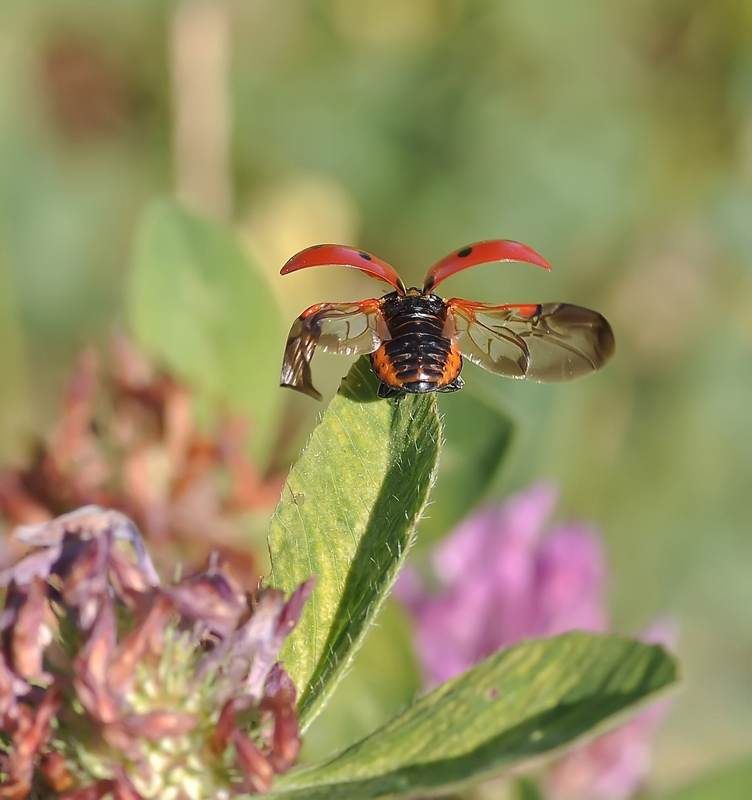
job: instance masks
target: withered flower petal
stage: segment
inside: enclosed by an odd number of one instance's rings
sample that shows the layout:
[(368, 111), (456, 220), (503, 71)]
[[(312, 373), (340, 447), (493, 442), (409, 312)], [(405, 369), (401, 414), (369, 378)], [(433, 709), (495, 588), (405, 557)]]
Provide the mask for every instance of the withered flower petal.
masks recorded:
[(38, 547), (47, 547), (63, 542), (66, 534), (75, 534), (83, 540), (97, 538), (103, 535), (111, 536), (114, 540), (127, 542), (133, 547), (138, 565), (147, 577), (150, 585), (155, 586), (159, 584), (159, 577), (144, 544), (142, 536), (132, 521), (124, 514), (118, 511), (105, 509), (95, 505), (88, 505), (44, 523), (18, 526), (14, 531), (14, 537), (23, 542)]
[(16, 611), (12, 626), (6, 627), (5, 621), (1, 626), (3, 646), (11, 657), (11, 663), (16, 674), (31, 683), (49, 685), (52, 677), (42, 669), (42, 649), (40, 645), (45, 632), (44, 620), (46, 605), (46, 582), (40, 578), (36, 578), (25, 587), (20, 588), (13, 582), (9, 588), (6, 597), (6, 611), (15, 605)]
[(113, 511), (109, 511), (93, 505), (89, 505), (77, 509), (71, 512), (41, 523), (20, 525), (15, 528), (13, 534), (16, 539), (24, 543), (37, 547), (48, 547), (61, 543), (65, 537), (65, 533), (85, 533), (85, 538), (95, 538), (108, 530), (113, 515), (123, 516)]
[(0, 652), (0, 720), (3, 729), (7, 731), (9, 721), (17, 716), (19, 698), (26, 694), (29, 688), (27, 683), (12, 672), (7, 663), (4, 653)]
[(188, 578), (171, 588), (165, 589), (165, 593), (172, 599), (176, 609), (182, 616), (199, 621), (214, 633), (224, 639), (236, 629), (238, 621), (246, 608), (245, 598), (238, 588), (233, 586), (225, 574), (216, 573)]
[(291, 678), (282, 666), (279, 661), (272, 666), (266, 681), (265, 690), (265, 696), (274, 696), (281, 692), (285, 692), (286, 696), (290, 697), (293, 705), (296, 699), (296, 688)]
[[(226, 660), (225, 674), (235, 682), (248, 675), (248, 668), (261, 649), (271, 640), (277, 629), (278, 621), (284, 607), (284, 592), (276, 589), (266, 589), (258, 594), (253, 615), (242, 625), (230, 642), (229, 653)], [(213, 670), (216, 666), (217, 657), (210, 652), (202, 664), (204, 671)], [(250, 694), (259, 695), (251, 689)], [(226, 658), (222, 653), (221, 660)]]
[(249, 692), (254, 696), (259, 697), (263, 695), (263, 689), (270, 671), (278, 657), (285, 640), (298, 622), (304, 605), (315, 585), (315, 577), (312, 577), (298, 587), (292, 594), (288, 602), (284, 604), (278, 616), (272, 620), (271, 630), (256, 646), (257, 650), (246, 683)]
[(87, 347), (81, 354), (74, 374), (67, 388), (63, 415), (53, 437), (52, 448), (59, 464), (66, 464), (73, 460), (80, 452), (90, 435), (90, 425), (99, 369), (98, 357), (93, 348)]
[(216, 723), (209, 743), (215, 753), (220, 754), (230, 743), (236, 723), (234, 704), (233, 700), (229, 700), (224, 703), (218, 719)]
[(245, 784), (248, 790), (261, 793), (268, 792), (271, 787), (275, 772), (274, 768), (269, 761), (252, 741), (243, 733), (237, 730), (233, 734), (232, 740), (243, 775)]
[(38, 578), (48, 579), (54, 566), (58, 562), (62, 549), (62, 544), (44, 550), (40, 550), (28, 555), (13, 566), (0, 571), (0, 586), (7, 586), (13, 581), (20, 585), (25, 585)]
[(276, 772), (286, 772), (296, 761), (300, 750), (299, 725), (294, 706), (295, 694), (282, 689), (278, 694), (264, 699), (260, 705), (260, 709), (272, 712), (274, 719), (274, 724), (271, 753), (269, 759)]
[(25, 800), (29, 795), (31, 788), (31, 784), (30, 780), (14, 778), (9, 776), (8, 780), (0, 785), (0, 798), (3, 800)]
[[(68, 561), (63, 568), (62, 564), (57, 565), (56, 572), (62, 579), (62, 588), (61, 593), (66, 605), (78, 611), (78, 624), (87, 631), (96, 617), (100, 601), (108, 586), (108, 571), (112, 540), (107, 535), (99, 538), (84, 541), (74, 560)], [(63, 558), (69, 553), (65, 545), (71, 536), (66, 535), (63, 546)]]
[[(28, 790), (31, 786), (36, 759), (41, 749), (46, 743), (51, 731), (51, 722), (60, 704), (60, 692), (54, 689), (47, 692), (36, 710), (24, 705), (20, 710), (8, 755), (8, 780), (0, 788), (0, 797), (15, 797), (14, 791), (20, 791), (21, 787), (26, 786)], [(19, 796), (25, 797), (26, 793)], [(2, 793), (7, 790), (7, 794)]]
[(74, 784), (74, 778), (68, 770), (66, 764), (65, 759), (58, 751), (50, 750), (41, 754), (40, 762), (40, 770), (47, 784), (56, 792), (64, 792), (71, 788)]
[(87, 641), (79, 654), (73, 661), (74, 684), (79, 700), (86, 710), (90, 714), (100, 723), (108, 723), (118, 718), (120, 710), (118, 701), (109, 690), (107, 679), (110, 662), (115, 646), (117, 633), (113, 603), (110, 597), (104, 597)]
[(134, 678), (135, 666), (152, 647), (155, 637), (161, 638), (165, 626), (173, 611), (169, 598), (161, 593), (154, 598), (146, 616), (135, 629), (126, 635), (110, 661), (107, 674), (107, 683), (109, 690), (120, 697), (131, 688)]
[(117, 549), (113, 549), (110, 554), (110, 575), (113, 588), (118, 598), (124, 602), (130, 610), (134, 610), (133, 595), (146, 593), (150, 586), (154, 586), (147, 571), (143, 570), (139, 565), (128, 560), (125, 555)]

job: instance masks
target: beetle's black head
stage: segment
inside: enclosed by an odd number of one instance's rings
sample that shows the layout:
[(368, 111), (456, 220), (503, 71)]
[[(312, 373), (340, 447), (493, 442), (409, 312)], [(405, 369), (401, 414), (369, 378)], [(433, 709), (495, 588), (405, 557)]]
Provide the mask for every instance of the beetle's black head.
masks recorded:
[(381, 297), (384, 302), (382, 309), (384, 314), (389, 317), (396, 313), (402, 313), (411, 310), (432, 314), (438, 313), (445, 307), (445, 301), (436, 294), (424, 294), (419, 288), (412, 287), (403, 295), (395, 291)]

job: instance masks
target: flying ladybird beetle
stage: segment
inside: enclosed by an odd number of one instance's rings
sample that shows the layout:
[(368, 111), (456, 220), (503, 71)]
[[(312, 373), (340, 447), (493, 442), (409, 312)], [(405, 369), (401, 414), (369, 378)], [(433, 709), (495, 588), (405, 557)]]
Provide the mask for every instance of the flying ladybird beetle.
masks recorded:
[(491, 305), (454, 298), (445, 300), (432, 291), (441, 281), (462, 270), (484, 263), (518, 260), (551, 270), (547, 261), (530, 248), (510, 240), (489, 240), (463, 247), (437, 262), (428, 270), (423, 288), (407, 288), (392, 266), (363, 250), (332, 244), (314, 245), (293, 256), (280, 271), (282, 275), (313, 266), (334, 265), (354, 268), (391, 285), (395, 289), (382, 297), (351, 303), (319, 303), (305, 310), (293, 323), (285, 350), (280, 383), (320, 400), (322, 395), (312, 385), (310, 363), (316, 347), (338, 354), (369, 354), (373, 370), (380, 381), (378, 397), (392, 397), (405, 393), (456, 392), (465, 384), (460, 375), (464, 357), (498, 375), (544, 383), (563, 381), (599, 370), (615, 352), (614, 336), (607, 320), (595, 311), (565, 303)]

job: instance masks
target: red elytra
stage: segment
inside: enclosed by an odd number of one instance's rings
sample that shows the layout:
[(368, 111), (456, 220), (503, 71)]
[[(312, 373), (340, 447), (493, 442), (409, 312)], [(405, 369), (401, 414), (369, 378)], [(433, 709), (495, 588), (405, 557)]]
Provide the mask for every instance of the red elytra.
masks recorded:
[(283, 275), (313, 266), (342, 266), (354, 268), (391, 285), (394, 291), (383, 296), (353, 303), (319, 303), (307, 309), (293, 323), (286, 346), (280, 383), (317, 399), (322, 397), (312, 385), (310, 363), (316, 348), (340, 354), (368, 354), (375, 373), (380, 380), (379, 397), (389, 397), (408, 393), (453, 392), (465, 385), (460, 375), (464, 357), (496, 374), (539, 382), (563, 381), (596, 371), (612, 357), (615, 347), (613, 332), (604, 317), (595, 311), (564, 303), (491, 305), (454, 298), (445, 300), (432, 291), (445, 279), (465, 269), (482, 264), (501, 261), (522, 261), (550, 270), (548, 262), (531, 248), (510, 240), (490, 240), (469, 245), (451, 253), (428, 269), (423, 288), (407, 288), (392, 266), (366, 251), (335, 244), (314, 245), (293, 256), (280, 271)]

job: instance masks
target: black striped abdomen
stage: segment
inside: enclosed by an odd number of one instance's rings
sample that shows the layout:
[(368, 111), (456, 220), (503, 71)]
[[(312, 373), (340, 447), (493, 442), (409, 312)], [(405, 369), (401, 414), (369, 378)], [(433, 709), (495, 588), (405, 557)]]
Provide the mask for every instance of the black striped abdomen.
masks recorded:
[(408, 393), (424, 393), (440, 390), (458, 377), (462, 364), (461, 357), (450, 340), (442, 335), (446, 318), (446, 312), (443, 302), (439, 308), (426, 308), (428, 298), (408, 298), (401, 298), (403, 308), (397, 308), (392, 316), (385, 314), (385, 320), (392, 338), (384, 342), (371, 356), (372, 368), (381, 381), (394, 389)]

